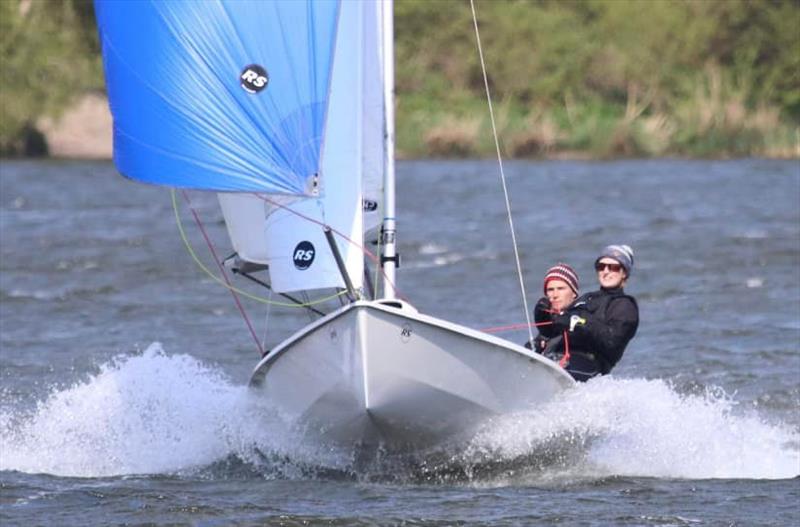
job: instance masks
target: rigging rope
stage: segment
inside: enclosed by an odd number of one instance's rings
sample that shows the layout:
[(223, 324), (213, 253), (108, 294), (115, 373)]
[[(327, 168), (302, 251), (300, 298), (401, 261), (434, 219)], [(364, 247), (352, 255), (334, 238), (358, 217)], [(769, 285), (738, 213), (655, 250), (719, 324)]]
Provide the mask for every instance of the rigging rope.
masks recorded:
[[(272, 305), (267, 303), (266, 308), (266, 313), (264, 323), (264, 330), (263, 334), (262, 345), (263, 349), (266, 349), (267, 337), (268, 330)], [(271, 300), (272, 295), (272, 291), (270, 288), (269, 293), (269, 300)]]
[(182, 194), (193, 215), (196, 222), (201, 231), (204, 238), (214, 258), (218, 265), (225, 282), (229, 289), (240, 312), (257, 346), (260, 356), (264, 357), (264, 350), (252, 324), (237, 294), (231, 287), (230, 281), (221, 262), (218, 257), (209, 237), (201, 222), (198, 214), (192, 205), (186, 192), (184, 190)]
[(544, 321), (546, 322), (532, 323), (534, 324), (524, 323), (520, 323), (502, 326), (490, 327), (479, 330), (486, 333), (497, 333), (517, 330), (526, 329), (532, 326), (537, 327), (541, 327), (554, 324), (550, 321)]
[(499, 141), (488, 80), (479, 32), (477, 18), (474, 4), (474, 0), (470, 0), (473, 21), (487, 99), (499, 167), (501, 181), (504, 194), (509, 226), (511, 234), (519, 282), (528, 329), (529, 341), (533, 342), (533, 336), (530, 315), (524, 283), (522, 270), (511, 210), (510, 201), (504, 171)]
[(569, 341), (568, 332), (564, 330), (563, 334), (564, 344), (564, 354), (559, 361), (559, 365), (563, 368), (567, 368), (566, 367), (569, 363), (570, 358)]
[(312, 301), (304, 303), (292, 303), (270, 300), (250, 293), (240, 289), (222, 280), (206, 267), (197, 255), (189, 241), (180, 218), (175, 189), (171, 189), (173, 208), (178, 229), (183, 242), (188, 252), (198, 267), (208, 276), (214, 281), (226, 288), (245, 297), (260, 303), (285, 307), (299, 308), (303, 308), (323, 303), (329, 301), (346, 293), (346, 291), (342, 291), (335, 294)]

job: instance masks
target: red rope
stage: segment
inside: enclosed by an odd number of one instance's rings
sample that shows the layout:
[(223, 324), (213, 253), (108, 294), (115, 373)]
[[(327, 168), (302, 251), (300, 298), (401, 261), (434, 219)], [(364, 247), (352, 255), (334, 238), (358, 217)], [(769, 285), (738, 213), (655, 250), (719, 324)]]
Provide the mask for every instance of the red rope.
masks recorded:
[(563, 335), (564, 339), (564, 354), (560, 360), (559, 364), (562, 368), (566, 368), (569, 362), (570, 357), (568, 332), (564, 331)]
[[(527, 323), (521, 323), (504, 326), (494, 327), (482, 329), (481, 332), (489, 333), (516, 330), (519, 329), (525, 329), (530, 326)], [(564, 354), (559, 361), (559, 366), (565, 369), (569, 362), (570, 356), (568, 331), (563, 331), (564, 347)], [(539, 326), (553, 325), (552, 321), (529, 324), (531, 326), (541, 327)], [(549, 311), (553, 313), (558, 313), (555, 311)]]
[(479, 330), (486, 333), (492, 333), (515, 330), (522, 329), (526, 329), (529, 327), (539, 327), (554, 324), (550, 321), (545, 322), (535, 323), (529, 324), (525, 323), (521, 323), (504, 326), (492, 327)]
[(182, 194), (189, 207), (198, 226), (212, 254), (214, 259), (218, 266), (223, 277), (246, 324), (257, 346), (260, 356), (264, 356), (263, 348), (236, 292), (232, 289), (232, 285), (224, 268), (204, 227), (197, 212), (193, 207), (187, 193), (183, 189)]

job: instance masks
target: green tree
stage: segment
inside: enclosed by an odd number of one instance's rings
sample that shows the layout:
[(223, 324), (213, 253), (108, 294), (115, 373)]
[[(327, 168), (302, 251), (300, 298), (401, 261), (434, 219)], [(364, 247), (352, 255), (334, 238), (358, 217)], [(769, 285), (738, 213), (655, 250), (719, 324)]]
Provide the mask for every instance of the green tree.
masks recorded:
[(0, 140), (0, 153), (20, 153), (26, 130), (30, 130), (38, 117), (45, 115), (57, 115), (73, 97), (88, 89), (102, 88), (101, 66), (92, 5), (88, 0), (1, 0), (0, 5)]

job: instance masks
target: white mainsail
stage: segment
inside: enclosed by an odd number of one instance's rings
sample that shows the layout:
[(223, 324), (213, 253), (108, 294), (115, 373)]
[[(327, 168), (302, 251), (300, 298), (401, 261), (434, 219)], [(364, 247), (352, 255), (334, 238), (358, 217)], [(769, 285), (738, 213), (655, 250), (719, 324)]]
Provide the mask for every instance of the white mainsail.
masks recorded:
[(392, 82), (392, 78), (384, 81), (383, 68), (383, 28), (381, 24), (381, 9), (391, 9), (392, 4), (388, 2), (362, 2), (364, 40), (361, 52), (362, 74), (362, 121), (363, 125), (362, 144), (362, 192), (364, 215), (363, 223), (365, 232), (370, 231), (379, 226), (383, 219), (384, 183), (384, 173), (387, 155), (384, 138), (386, 128), (385, 113), (384, 82)]

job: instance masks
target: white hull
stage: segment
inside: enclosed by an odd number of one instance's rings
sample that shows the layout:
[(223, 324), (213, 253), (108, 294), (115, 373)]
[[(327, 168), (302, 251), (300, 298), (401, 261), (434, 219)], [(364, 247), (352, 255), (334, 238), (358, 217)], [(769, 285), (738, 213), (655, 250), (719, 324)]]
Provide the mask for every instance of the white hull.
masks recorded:
[(306, 437), (330, 446), (381, 445), (387, 448), (417, 451), (469, 438), (488, 418), (523, 410), (546, 401), (562, 390), (575, 384), (572, 378), (556, 364), (516, 344), (461, 326), (420, 314), (407, 304), (396, 301), (372, 302), (361, 301), (348, 305), (311, 324), (276, 347), (258, 364), (251, 378), (251, 387), (262, 392), (266, 400), (300, 429)]

